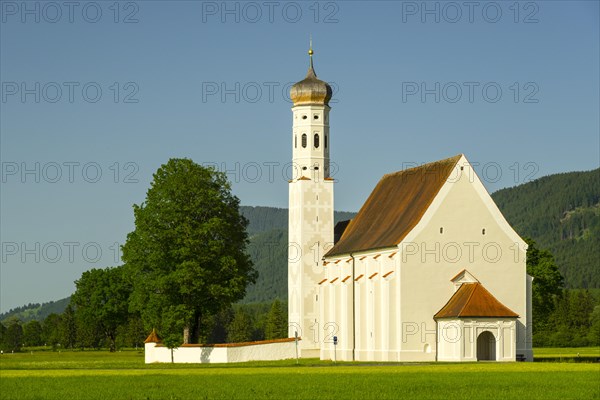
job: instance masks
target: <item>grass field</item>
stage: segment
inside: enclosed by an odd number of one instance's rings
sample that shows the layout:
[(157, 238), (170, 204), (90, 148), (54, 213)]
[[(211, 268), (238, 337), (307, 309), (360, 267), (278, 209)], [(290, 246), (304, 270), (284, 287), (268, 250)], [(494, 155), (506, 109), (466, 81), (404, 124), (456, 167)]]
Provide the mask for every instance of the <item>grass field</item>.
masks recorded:
[(558, 357), (569, 358), (574, 358), (578, 356), (583, 357), (600, 357), (600, 347), (582, 347), (578, 348), (538, 348), (534, 349), (534, 358), (554, 358)]
[[(144, 364), (142, 352), (128, 351), (117, 353), (91, 351), (87, 352), (41, 352), (1, 355), (0, 360), (0, 398), (5, 399), (149, 399), (258, 398), (294, 398), (311, 399), (318, 398), (401, 399), (491, 399), (508, 398), (531, 399), (600, 399), (600, 364), (560, 363), (529, 363), (403, 364), (359, 364), (322, 362), (317, 360), (302, 360), (298, 366), (294, 361), (284, 361), (220, 365)], [(555, 357), (557, 348), (547, 352)]]

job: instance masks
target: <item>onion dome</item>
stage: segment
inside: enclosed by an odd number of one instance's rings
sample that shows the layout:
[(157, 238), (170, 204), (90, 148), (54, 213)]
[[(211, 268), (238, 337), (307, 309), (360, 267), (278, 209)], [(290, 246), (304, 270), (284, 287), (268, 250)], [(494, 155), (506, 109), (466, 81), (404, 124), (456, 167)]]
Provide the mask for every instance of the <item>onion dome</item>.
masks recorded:
[(305, 79), (293, 85), (290, 91), (290, 97), (293, 102), (294, 106), (314, 104), (327, 105), (332, 96), (332, 87), (327, 83), (318, 79), (313, 66), (313, 52), (312, 45), (308, 53), (310, 57), (310, 65)]

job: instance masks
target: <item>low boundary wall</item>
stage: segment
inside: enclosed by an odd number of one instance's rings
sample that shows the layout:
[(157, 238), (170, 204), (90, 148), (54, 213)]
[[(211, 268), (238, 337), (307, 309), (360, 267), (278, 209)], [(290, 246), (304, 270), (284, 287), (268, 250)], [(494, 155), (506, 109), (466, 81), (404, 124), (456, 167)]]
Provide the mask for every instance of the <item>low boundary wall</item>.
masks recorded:
[[(173, 349), (173, 363), (230, 363), (252, 361), (266, 361), (275, 360), (292, 359), (296, 357), (296, 347), (294, 338), (287, 338), (263, 341), (239, 343), (217, 344), (198, 344), (182, 345), (181, 347)], [(154, 342), (145, 342), (145, 363), (172, 363), (171, 350), (160, 343)]]

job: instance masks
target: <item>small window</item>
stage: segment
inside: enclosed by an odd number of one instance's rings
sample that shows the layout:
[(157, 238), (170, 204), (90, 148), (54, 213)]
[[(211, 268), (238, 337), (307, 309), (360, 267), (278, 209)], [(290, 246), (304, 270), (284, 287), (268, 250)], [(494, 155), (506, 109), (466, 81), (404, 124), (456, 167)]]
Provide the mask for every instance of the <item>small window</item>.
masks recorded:
[(314, 146), (315, 148), (319, 148), (320, 143), (319, 142), (319, 136), (318, 134), (314, 134)]
[(303, 120), (306, 120), (307, 118), (306, 114), (305, 116), (304, 114), (302, 117)]
[(297, 135), (295, 135), (294, 138), (294, 148), (297, 148)]
[(325, 148), (328, 148), (328, 136), (326, 135), (325, 134), (324, 141)]
[(439, 231), (441, 235), (442, 233), (443, 235), (443, 227), (440, 227)]
[(302, 147), (305, 148), (307, 147), (307, 136), (306, 134), (302, 134)]
[(485, 235), (486, 234), (486, 230), (484, 227), (482, 230), (482, 235)]
[(460, 169), (462, 172), (464, 170), (464, 166), (461, 166)]
[(314, 120), (318, 120), (319, 119), (319, 115), (317, 114), (314, 115)]
[(315, 165), (314, 170), (319, 170), (319, 168), (320, 167), (316, 166)]
[(307, 168), (308, 167), (304, 166), (303, 165), (302, 170), (307, 170)]

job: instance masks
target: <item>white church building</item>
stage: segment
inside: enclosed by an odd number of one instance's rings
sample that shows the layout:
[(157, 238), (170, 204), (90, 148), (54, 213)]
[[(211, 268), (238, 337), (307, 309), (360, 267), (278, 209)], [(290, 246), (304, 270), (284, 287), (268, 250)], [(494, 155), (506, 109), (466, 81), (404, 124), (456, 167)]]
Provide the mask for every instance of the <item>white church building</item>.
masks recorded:
[(309, 70), (305, 78), (291, 88), (293, 121), (292, 138), (293, 162), (297, 173), (289, 183), (289, 228), (288, 297), (290, 337), (300, 336), (300, 356), (327, 359), (367, 361), (466, 361), (489, 360), (501, 361), (532, 360), (531, 337), (531, 277), (526, 274), (526, 244), (508, 224), (463, 154), (383, 176), (355, 217), (334, 226), (334, 180), (330, 176), (330, 141), (329, 119), (332, 90), (327, 83), (318, 79), (314, 70), (311, 49)]

